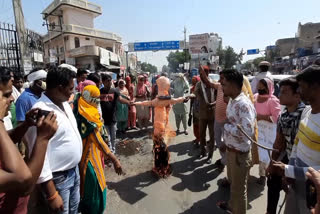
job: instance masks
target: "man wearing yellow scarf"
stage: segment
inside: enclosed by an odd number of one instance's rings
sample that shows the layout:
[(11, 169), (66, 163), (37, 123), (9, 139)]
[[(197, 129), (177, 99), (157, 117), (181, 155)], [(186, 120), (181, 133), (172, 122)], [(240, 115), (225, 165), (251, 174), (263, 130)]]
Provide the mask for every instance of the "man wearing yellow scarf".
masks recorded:
[(103, 130), (103, 125), (97, 108), (100, 102), (100, 90), (95, 86), (89, 85), (84, 88), (80, 98), (74, 104), (74, 113), (77, 120), (78, 128), (83, 141), (83, 152), (80, 164), (79, 163), (80, 175), (80, 189), (81, 199), (79, 209), (80, 212), (86, 214), (102, 214), (106, 206), (106, 201), (107, 191), (103, 166), (101, 160), (101, 153), (106, 157), (112, 160), (115, 169), (118, 174), (122, 174), (122, 169), (120, 163), (114, 155), (110, 151), (106, 142), (108, 140), (107, 136)]

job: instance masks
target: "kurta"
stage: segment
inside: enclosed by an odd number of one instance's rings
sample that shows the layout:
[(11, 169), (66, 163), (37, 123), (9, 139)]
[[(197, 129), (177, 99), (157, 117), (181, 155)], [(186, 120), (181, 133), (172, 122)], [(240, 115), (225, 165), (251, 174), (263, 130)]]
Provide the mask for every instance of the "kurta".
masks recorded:
[[(185, 93), (186, 90), (189, 90), (189, 86), (184, 77), (179, 77), (173, 82), (172, 87), (172, 89), (174, 98), (183, 97)], [(187, 105), (184, 103), (178, 103), (173, 106), (173, 110), (175, 114), (187, 114)]]

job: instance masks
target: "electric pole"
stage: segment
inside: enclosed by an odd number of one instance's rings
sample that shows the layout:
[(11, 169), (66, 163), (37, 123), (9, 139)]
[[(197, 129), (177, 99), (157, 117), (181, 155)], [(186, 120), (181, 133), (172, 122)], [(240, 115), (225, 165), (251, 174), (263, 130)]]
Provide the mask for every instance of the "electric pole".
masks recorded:
[(15, 18), (16, 25), (16, 29), (18, 37), (20, 48), (21, 64), (21, 66), (24, 71), (25, 60), (28, 56), (27, 47), (25, 46), (27, 43), (27, 37), (24, 22), (24, 17), (22, 7), (21, 0), (12, 0), (13, 7)]
[(186, 36), (187, 30), (185, 26), (184, 27), (184, 45), (185, 59), (185, 64), (187, 61), (187, 54), (186, 41)]

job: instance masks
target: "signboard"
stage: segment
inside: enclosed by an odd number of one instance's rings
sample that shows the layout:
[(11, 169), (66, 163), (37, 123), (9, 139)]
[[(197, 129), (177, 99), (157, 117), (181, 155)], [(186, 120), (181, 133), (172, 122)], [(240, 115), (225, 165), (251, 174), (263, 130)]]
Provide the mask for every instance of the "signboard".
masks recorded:
[(276, 46), (274, 45), (269, 45), (271, 46), (267, 46), (266, 49), (268, 50), (272, 50), (276, 48)]
[(190, 68), (190, 63), (186, 62), (184, 64), (184, 70), (189, 70)]
[[(156, 42), (145, 42), (133, 43), (133, 51), (152, 51), (165, 50), (176, 50), (180, 49), (180, 41), (158, 41)], [(130, 50), (131, 52), (130, 48), (132, 48), (132, 44), (131, 47), (129, 44), (129, 52)]]
[(247, 55), (250, 55), (259, 54), (259, 49), (251, 49), (247, 50)]
[(75, 67), (76, 63), (75, 58), (66, 58), (66, 64), (74, 65)]
[(189, 51), (191, 55), (194, 54), (209, 53), (208, 47), (209, 37), (210, 37), (208, 33), (206, 33), (204, 34), (190, 35), (189, 38)]
[(100, 56), (100, 64), (104, 65), (105, 66), (111, 65), (110, 64), (110, 58), (109, 51), (103, 48), (99, 48)]
[(23, 62), (25, 63), (23, 64), (25, 75), (29, 74), (32, 69), (32, 63), (31, 59), (24, 58)]
[(42, 63), (43, 61), (43, 55), (40, 53), (34, 52), (34, 60), (35, 62), (39, 62)]
[(53, 58), (51, 55), (50, 59), (50, 63), (56, 63), (57, 61), (57, 57), (53, 56)]

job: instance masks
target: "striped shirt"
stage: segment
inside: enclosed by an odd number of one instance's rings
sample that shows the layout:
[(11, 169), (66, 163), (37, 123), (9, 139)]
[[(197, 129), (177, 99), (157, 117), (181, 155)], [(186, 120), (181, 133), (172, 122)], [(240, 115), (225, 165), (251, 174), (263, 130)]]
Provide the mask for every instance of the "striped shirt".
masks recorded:
[(305, 174), (307, 170), (310, 166), (316, 169), (320, 169), (320, 113), (312, 114), (310, 110), (304, 119), (302, 119), (300, 123), (299, 128), (292, 151), (290, 158), (289, 165), (286, 165), (285, 172), (286, 177), (288, 177), (305, 180)]
[(227, 103), (225, 103), (224, 99), (224, 95), (221, 84), (219, 84), (217, 91), (216, 105), (215, 114), (215, 120), (219, 122), (224, 122), (226, 119), (226, 115)]
[(299, 128), (300, 120), (304, 118), (306, 116), (302, 114), (307, 110), (310, 111), (310, 106), (306, 107), (305, 103), (300, 103), (297, 108), (294, 112), (289, 112), (287, 108), (286, 107), (280, 116), (277, 123), (277, 132), (282, 133), (285, 139), (286, 147), (287, 157), (290, 157), (295, 138)]

